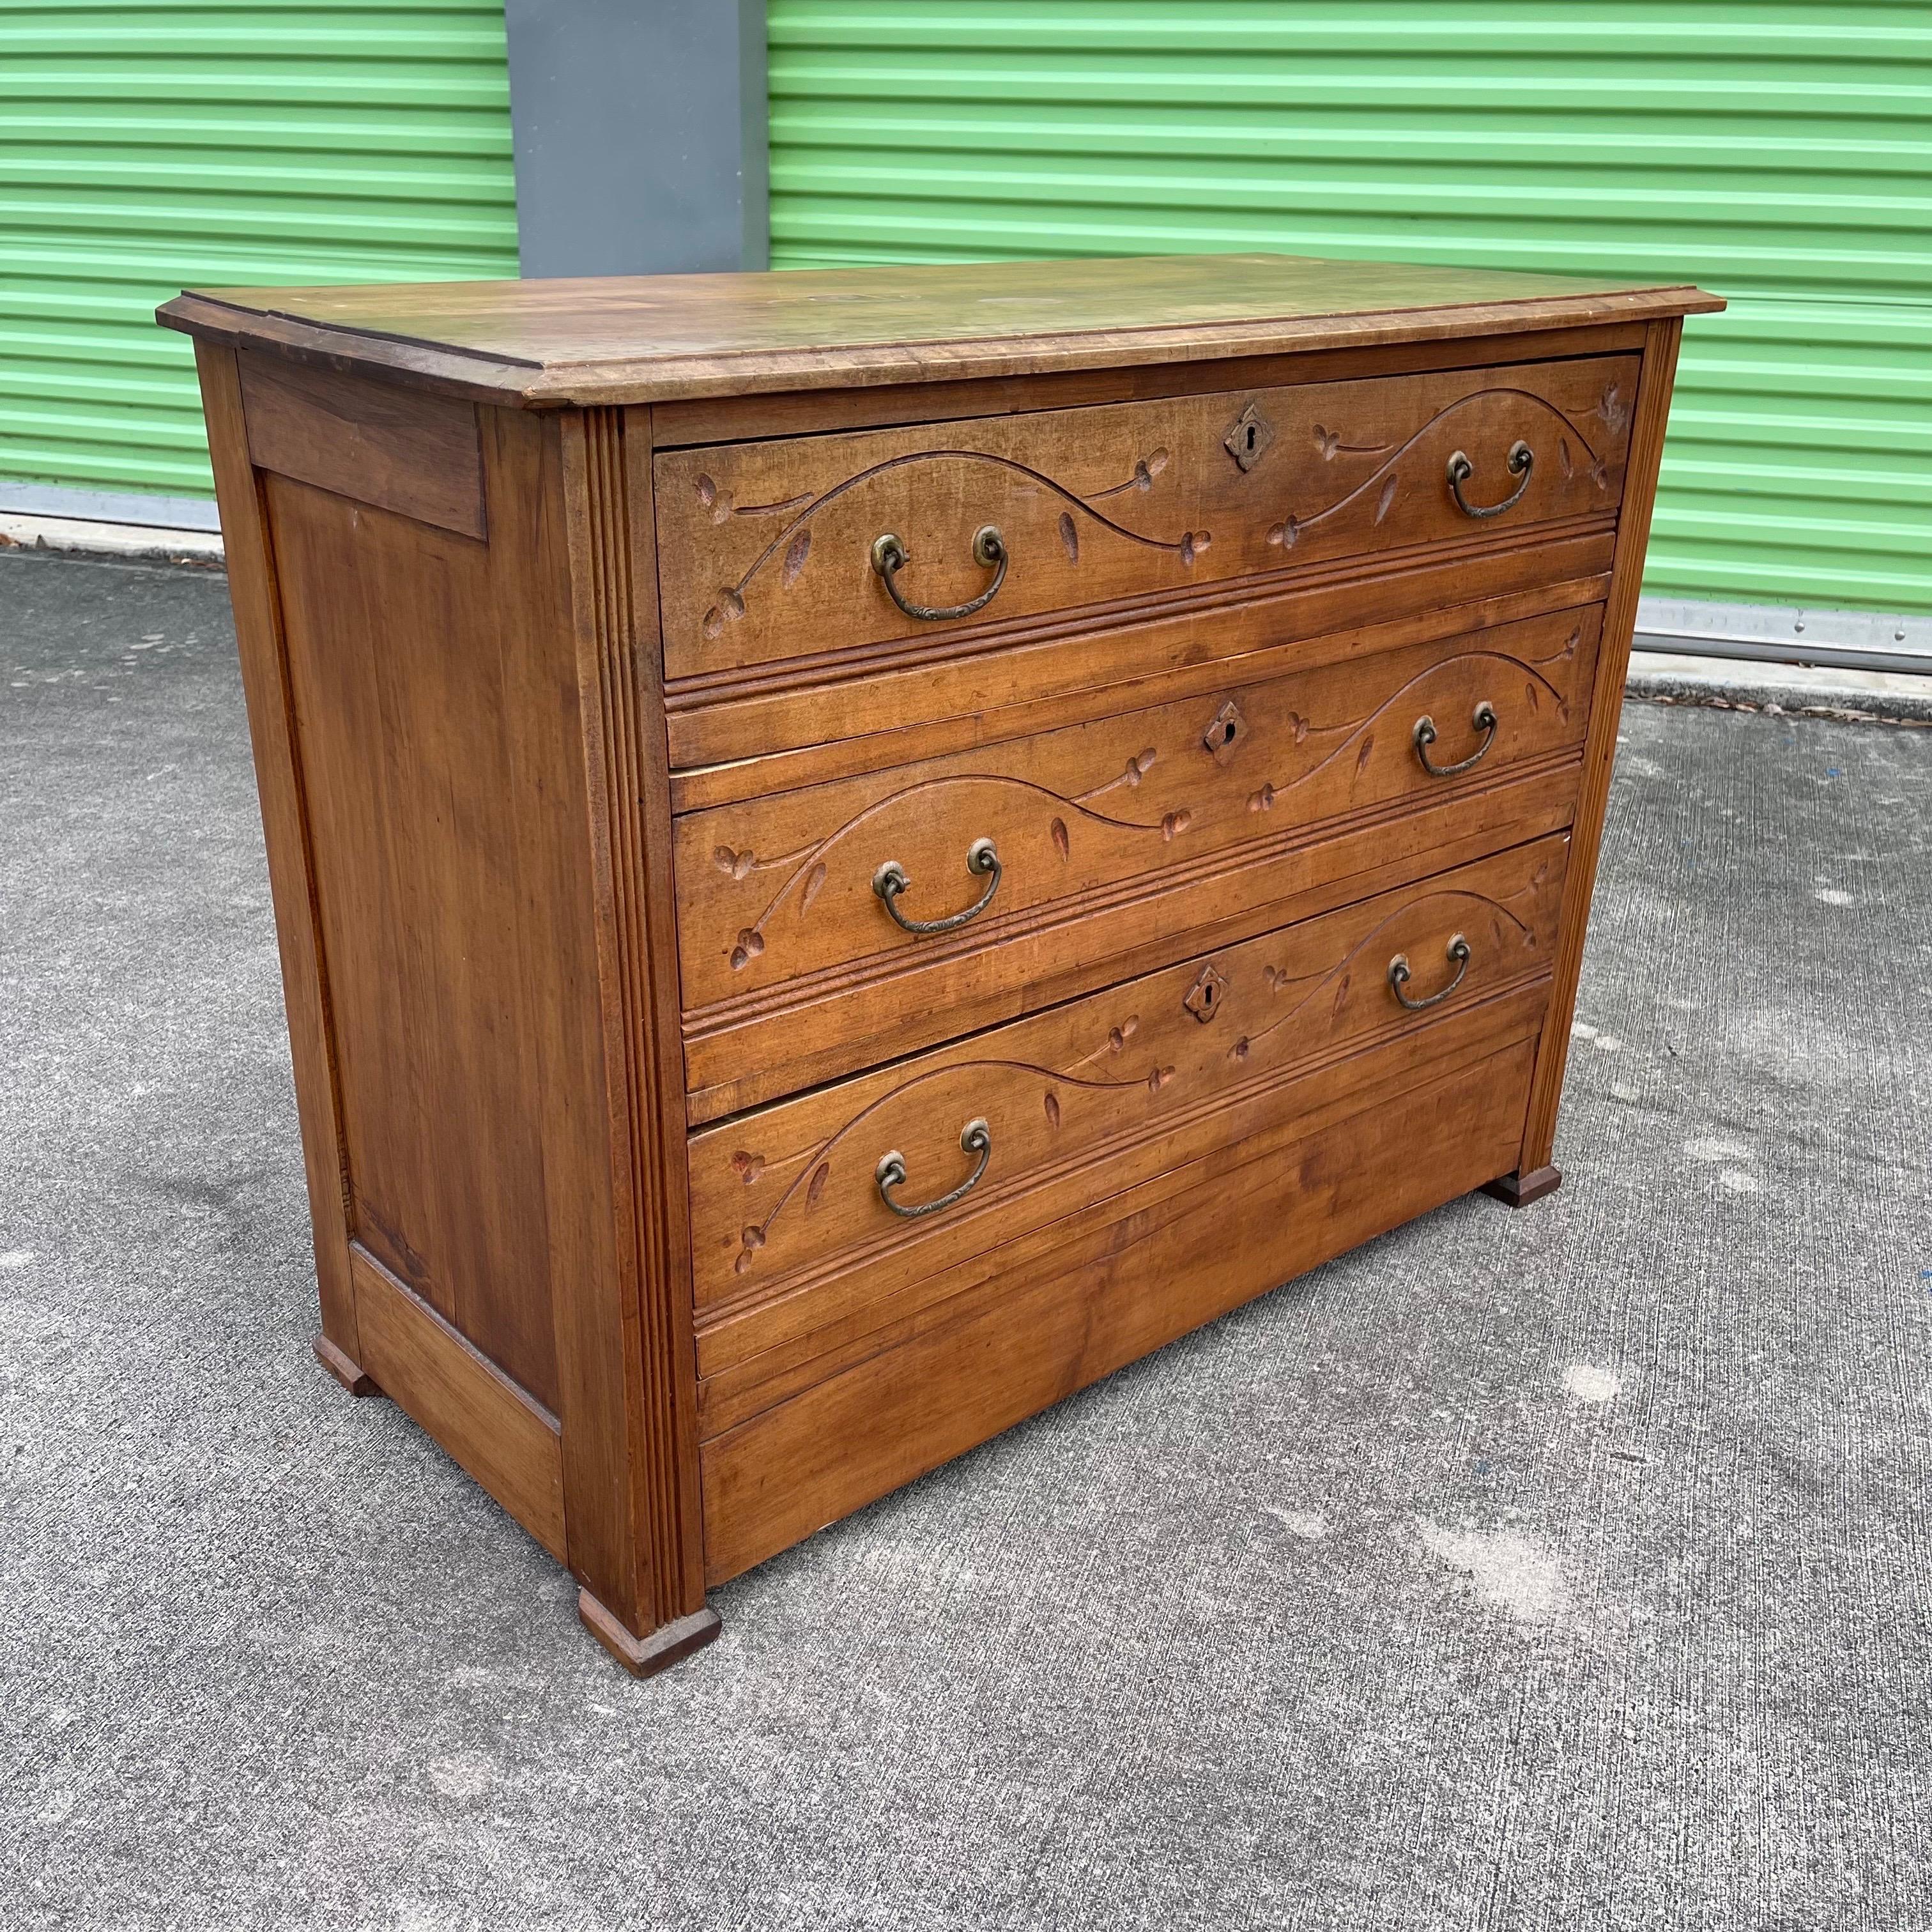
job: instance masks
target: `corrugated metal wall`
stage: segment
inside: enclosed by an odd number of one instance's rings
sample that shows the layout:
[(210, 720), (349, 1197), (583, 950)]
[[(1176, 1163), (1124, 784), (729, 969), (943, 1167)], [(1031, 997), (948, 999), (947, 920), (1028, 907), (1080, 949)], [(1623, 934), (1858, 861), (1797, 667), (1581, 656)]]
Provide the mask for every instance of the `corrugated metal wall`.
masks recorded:
[(0, 478), (121, 492), (206, 495), (212, 490), (189, 344), (154, 325), (154, 306), (184, 286), (514, 276), (518, 260), (507, 76), (501, 0), (412, 0), (401, 6), (268, 0), (225, 7), (174, 0), (68, 0), (41, 6), (0, 2)]
[(1683, 598), (1932, 611), (1932, 7), (1737, 0), (1333, 0), (1324, 5), (1230, 0), (775, 0), (770, 7), (772, 218), (774, 264), (1257, 248), (1695, 280), (1732, 298), (1729, 314), (1689, 325), (1646, 587)]

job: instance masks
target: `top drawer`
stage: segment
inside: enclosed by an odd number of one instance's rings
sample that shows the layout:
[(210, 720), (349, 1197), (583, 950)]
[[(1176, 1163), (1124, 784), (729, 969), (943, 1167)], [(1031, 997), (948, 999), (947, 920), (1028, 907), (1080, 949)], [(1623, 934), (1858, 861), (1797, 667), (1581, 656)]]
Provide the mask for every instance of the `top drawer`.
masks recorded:
[(665, 671), (674, 680), (899, 640), (946, 639), (1010, 620), (1380, 550), (1615, 512), (1621, 493), (1639, 358), (1620, 356), (1192, 396), (897, 429), (665, 452), (654, 462)]

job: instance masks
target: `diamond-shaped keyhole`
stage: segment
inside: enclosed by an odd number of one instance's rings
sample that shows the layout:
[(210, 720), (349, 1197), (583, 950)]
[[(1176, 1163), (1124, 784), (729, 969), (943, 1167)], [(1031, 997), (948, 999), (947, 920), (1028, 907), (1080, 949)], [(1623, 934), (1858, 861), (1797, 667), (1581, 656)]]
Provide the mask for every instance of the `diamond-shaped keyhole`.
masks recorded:
[(1230, 699), (1220, 707), (1203, 731), (1202, 742), (1218, 764), (1226, 764), (1232, 759), (1240, 742), (1247, 734), (1250, 728), (1234, 701)]
[(1224, 437), (1224, 446), (1244, 473), (1251, 470), (1263, 456), (1274, 439), (1275, 432), (1272, 426), (1251, 402), (1243, 411)]
[(1224, 1002), (1228, 982), (1210, 964), (1204, 965), (1183, 1003), (1186, 1010), (1203, 1024), (1210, 1021)]

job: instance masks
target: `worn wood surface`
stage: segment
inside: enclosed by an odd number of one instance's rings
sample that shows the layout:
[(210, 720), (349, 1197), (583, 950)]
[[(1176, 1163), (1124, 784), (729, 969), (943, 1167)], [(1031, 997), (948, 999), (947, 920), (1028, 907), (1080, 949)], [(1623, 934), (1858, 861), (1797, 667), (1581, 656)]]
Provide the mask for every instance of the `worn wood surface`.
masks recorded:
[[(584, 1622), (627, 1667), (648, 1672), (716, 1634), (704, 1587), (1286, 1276), (1472, 1186), (1524, 1198), (1551, 1184), (1549, 1156), (1681, 316), (1716, 306), (1692, 290), (1606, 289), (1451, 272), (1192, 257), (1184, 261), (268, 294), (170, 304), (199, 344), (280, 935), (330, 1369), (392, 1394), (576, 1574)], [(961, 560), (981, 522), (1001, 525), (1008, 577), (970, 619), (902, 618), (866, 554), (886, 527), (905, 543), (907, 596), (950, 603), (988, 580)], [(944, 933), (902, 932), (872, 883), (895, 860), (913, 920), (963, 910), (987, 881), (964, 858), (989, 837), (1000, 872), (984, 913)], [(1458, 508), (1445, 470), (1460, 446), (1478, 507), (1514, 488), (1504, 453), (1520, 439), (1536, 452), (1520, 500), (1492, 519)], [(935, 1215), (894, 1216), (877, 1171), (896, 1152), (902, 1204), (922, 1204), (968, 1179), (980, 1180)]]
[(1149, 706), (1227, 681), (1270, 676), (1600, 600), (1608, 589), (1612, 532), (1560, 526), (1558, 536), (1375, 568), (1346, 563), (1216, 592), (1204, 599), (1144, 598), (1006, 635), (982, 650), (856, 654), (856, 661), (800, 668), (724, 693), (667, 692), (674, 808), (680, 812), (806, 784), (850, 772), (882, 770), (1056, 724)]
[[(1476, 776), (1582, 741), (1601, 611), (1588, 608), (1412, 646), (1388, 654), (1270, 677), (1249, 658), (1225, 668), (1248, 674), (1161, 706), (1135, 709), (868, 776), (682, 816), (675, 828), (682, 992), (688, 1012), (764, 995), (788, 982), (880, 957), (904, 966), (939, 948), (896, 924), (873, 886), (881, 865), (899, 863), (910, 883), (896, 902), (908, 919), (932, 921), (973, 907), (987, 890), (966, 862), (976, 841), (993, 839), (1003, 869), (983, 910), (948, 944), (994, 946), (1012, 918), (1044, 905), (1076, 914), (1093, 894), (1146, 884), (1216, 852), (1367, 806), (1454, 788)], [(1438, 734), (1427, 754), (1440, 769), (1474, 758), (1468, 770), (1442, 776), (1427, 768), (1414, 734), (1425, 718)], [(1474, 716), (1485, 706), (1496, 722), (1478, 728)]]
[(250, 457), (255, 466), (479, 540), (488, 533), (482, 447), (476, 406), (290, 364), (249, 350), (239, 357)]
[[(596, 1582), (602, 1611), (640, 1635), (698, 1614), (704, 1602), (697, 1464), (682, 1076), (678, 1029), (669, 808), (656, 618), (648, 418), (599, 410), (563, 422), (561, 434), (590, 840), (585, 882), (595, 918), (613, 1254), (583, 1256), (572, 1293), (559, 1302), (559, 1350), (575, 1372), (569, 1444), (572, 1480), (602, 1509), (608, 1546), (596, 1554), (574, 1539), (572, 1567)], [(642, 1671), (652, 1652), (624, 1658)]]
[[(1259, 573), (1575, 518), (1614, 515), (1619, 496), (1638, 360), (1625, 356), (1235, 392), (952, 424), (671, 452), (656, 462), (664, 667), (673, 680), (742, 672), (747, 666), (895, 640), (952, 638), (964, 628)], [(899, 537), (908, 560), (892, 577), (901, 596), (921, 606), (959, 608), (998, 586), (981, 611), (944, 622), (907, 616), (871, 560), (877, 538)], [(1473, 518), (1459, 508), (1445, 472), (1459, 450), (1473, 466), (1464, 500), (1485, 511), (1515, 498), (1500, 515)], [(987, 525), (1000, 532), (1007, 561), (1002, 576), (974, 559), (974, 534)], [(1535, 454), (1526, 478), (1511, 475), (1507, 455), (1520, 442)]]
[(561, 1559), (566, 1553), (566, 1521), (559, 1426), (556, 1418), (481, 1352), (464, 1335), (356, 1243), (350, 1247), (350, 1263), (367, 1366), (382, 1390), (430, 1433), (457, 1462), (552, 1553)]
[(1517, 362), (1642, 351), (1647, 324), (1626, 321), (1590, 327), (1516, 330), (1477, 338), (1445, 338), (1262, 356), (1234, 356), (1207, 362), (1157, 362), (1054, 373), (934, 380), (892, 386), (748, 393), (659, 403), (652, 408), (656, 441), (662, 449), (919, 423), (952, 422), (1042, 409), (1096, 405), (1417, 371), (1486, 367), (1501, 359)]
[(778, 1096), (1072, 998), (1546, 834), (1570, 822), (1579, 770), (1573, 751), (1467, 777), (1462, 788), (1282, 830), (1177, 872), (1152, 888), (1136, 882), (1070, 908), (1044, 908), (1012, 921), (991, 946), (967, 931), (934, 938), (931, 952), (872, 962), (865, 970), (835, 969), (814, 982), (787, 986), (766, 1003), (747, 1004), (686, 1022), (687, 1114), (694, 1124), (713, 1120)]
[(1105, 1203), (1106, 1222), (962, 1293), (924, 1328), (706, 1443), (704, 1460), (707, 1568), (720, 1582), (1123, 1365), (1342, 1250), (1477, 1186), (1514, 1156), (1533, 1050), (1526, 1040), (1431, 1082), (1411, 1072), (1360, 1111), (1277, 1146), (1222, 1150), (1178, 1172), (1190, 1184), (1145, 1204), (1130, 1192)]
[(1563, 928), (1558, 943), (1555, 991), (1533, 1082), (1518, 1171), (1526, 1176), (1551, 1165), (1556, 1119), (1616, 746), (1617, 731), (1682, 328), (1681, 320), (1665, 320), (1654, 325), (1645, 360), (1631, 447), (1631, 488), (1620, 524), (1612, 586), (1605, 616), (1575, 818), (1576, 855), (1567, 887)]
[(161, 322), (230, 345), (260, 344), (291, 357), (385, 375), (454, 395), (542, 406), (633, 403), (774, 391), (859, 388), (965, 375), (1000, 376), (1426, 340), (1646, 320), (1721, 307), (1693, 288), (1502, 272), (1254, 254), (1181, 256), (704, 275), (206, 291), (184, 296), (161, 309)]
[[(804, 1294), (828, 1321), (908, 1274), (926, 1273), (1213, 1148), (1235, 1144), (1282, 1111), (1282, 1088), (1312, 1061), (1346, 1055), (1370, 1041), (1410, 1033), (1550, 970), (1568, 841), (1561, 833), (1286, 928), (1226, 947), (862, 1077), (828, 1086), (694, 1135), (689, 1146), (694, 1293), (702, 1323), (723, 1312)], [(880, 1196), (875, 1169), (889, 1151), (904, 1156), (904, 1198), (914, 1204), (944, 1194), (974, 1172), (961, 1130), (976, 1118), (987, 1124), (991, 1146), (980, 1178), (968, 1196), (944, 1211), (909, 1220), (895, 1216)], [(1421, 1012), (1404, 1006), (1388, 974), (1398, 957), (1412, 968), (1408, 997), (1436, 1002)], [(1458, 940), (1469, 950), (1460, 965), (1450, 951)]]
[[(1486, 826), (1542, 809), (1543, 802), (1495, 795), (1518, 771), (1572, 757), (1583, 735), (1598, 613), (1588, 608), (1266, 682), (1216, 688), (1184, 702), (1094, 722), (922, 765), (680, 819), (676, 830), (685, 1048), (692, 1118), (701, 1120), (962, 1030), (1061, 992), (1192, 950), (1186, 935), (1233, 916), (1265, 927), (1271, 904), (1348, 871), (1421, 855), (1468, 834), (1470, 820), (1444, 806), (1481, 799)], [(874, 887), (880, 866), (896, 862), (912, 882), (898, 902), (908, 917), (935, 919), (978, 903), (988, 882), (967, 868), (971, 848), (990, 837), (1002, 868), (985, 910), (956, 931), (913, 934), (896, 924)], [(1424, 717), (1437, 721), (1438, 761), (1478, 763), (1445, 776), (1425, 770), (1414, 736)], [(1497, 723), (1478, 730), (1474, 716), (1486, 704)]]
[(362, 1364), (349, 1262), (350, 1196), (331, 1016), (328, 973), (322, 944), (308, 800), (297, 747), (294, 693), (284, 634), (282, 595), (260, 476), (250, 462), (239, 370), (232, 351), (198, 343), (196, 357), (218, 496), (260, 807), (282, 975), (324, 1338), (343, 1358), (352, 1388)]
[[(1114, 1193), (1090, 1194), (1066, 1214), (1013, 1239), (981, 1246), (970, 1256), (934, 1270), (900, 1270), (890, 1282), (878, 1277), (876, 1292), (836, 1314), (820, 1294), (802, 1292), (711, 1311), (700, 1331), (700, 1429), (707, 1441), (866, 1358), (888, 1351), (947, 1318), (946, 1304), (1002, 1273), (1038, 1266), (1066, 1244), (1188, 1189), (1192, 1168), (1184, 1162)], [(1292, 1142), (1420, 1080), (1486, 1057), (1498, 1039), (1534, 1038), (1547, 1004), (1548, 982), (1532, 980), (1498, 996), (1427, 1016), (1419, 1026), (1358, 1052), (1318, 1058), (1292, 1075), (1239, 1144), (1244, 1156), (1279, 1156)]]
[[(530, 1087), (543, 1036), (595, 1021), (573, 1007), (593, 983), (568, 944), (586, 924), (571, 898), (567, 821), (520, 812), (518, 802), (575, 752), (568, 731), (574, 666), (536, 641), (559, 616), (530, 610), (526, 598), (556, 598), (562, 575), (523, 577), (496, 550), (271, 474), (267, 487), (316, 856), (316, 894), (333, 992), (333, 1034), (356, 1234), (380, 1260), (554, 1412), (559, 1402), (549, 1286), (553, 1235), (543, 1180), (547, 1143)], [(514, 417), (518, 446), (504, 483), (533, 501), (542, 489), (534, 422)], [(513, 909), (533, 898), (551, 906), (560, 931), (554, 941), (530, 931)]]

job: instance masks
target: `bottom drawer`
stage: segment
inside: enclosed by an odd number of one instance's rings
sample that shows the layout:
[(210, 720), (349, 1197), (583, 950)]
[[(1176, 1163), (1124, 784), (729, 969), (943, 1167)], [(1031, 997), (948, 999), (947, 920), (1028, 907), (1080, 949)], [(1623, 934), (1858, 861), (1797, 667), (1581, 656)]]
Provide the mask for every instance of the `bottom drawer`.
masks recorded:
[(1377, 1077), (1339, 1100), (1306, 1104), (1280, 1126), (1113, 1196), (993, 1254), (976, 1270), (953, 1270), (966, 1284), (919, 1318), (848, 1352), (834, 1371), (701, 1445), (706, 1580), (719, 1583), (1103, 1376), (1316, 1264), (1508, 1172), (1516, 1161), (1542, 1006), (1527, 992), (1450, 1024), (1424, 1068), (1393, 1046), (1374, 1050)]

